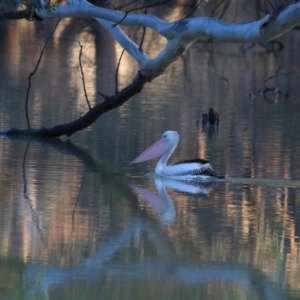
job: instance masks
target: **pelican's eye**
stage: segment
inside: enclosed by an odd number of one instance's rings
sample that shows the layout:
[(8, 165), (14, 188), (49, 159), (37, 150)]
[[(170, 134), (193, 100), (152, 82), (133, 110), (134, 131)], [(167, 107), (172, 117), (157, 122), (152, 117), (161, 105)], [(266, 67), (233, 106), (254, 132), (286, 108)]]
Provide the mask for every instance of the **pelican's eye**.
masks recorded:
[(165, 134), (162, 136), (165, 138), (168, 136)]

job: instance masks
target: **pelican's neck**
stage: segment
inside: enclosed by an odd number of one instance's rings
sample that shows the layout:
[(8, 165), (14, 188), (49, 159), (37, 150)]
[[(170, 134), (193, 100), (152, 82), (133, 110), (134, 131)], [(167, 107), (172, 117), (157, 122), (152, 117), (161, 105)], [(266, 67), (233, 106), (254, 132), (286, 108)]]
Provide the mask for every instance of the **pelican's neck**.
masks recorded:
[(161, 157), (158, 162), (155, 169), (155, 173), (160, 175), (165, 166), (166, 167), (168, 161), (170, 157), (173, 153), (177, 146), (178, 142), (178, 139), (177, 142), (176, 140), (172, 146), (171, 143), (165, 152)]

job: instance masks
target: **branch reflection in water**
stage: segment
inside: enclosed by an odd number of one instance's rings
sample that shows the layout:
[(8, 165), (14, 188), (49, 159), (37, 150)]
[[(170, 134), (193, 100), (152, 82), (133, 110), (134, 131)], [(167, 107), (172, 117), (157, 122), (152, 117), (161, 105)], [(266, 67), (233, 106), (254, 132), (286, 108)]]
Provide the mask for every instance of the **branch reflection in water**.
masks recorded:
[(162, 223), (166, 224), (170, 224), (174, 221), (176, 217), (176, 213), (173, 202), (170, 198), (165, 188), (167, 188), (181, 192), (192, 194), (206, 195), (210, 193), (212, 189), (216, 186), (217, 182), (193, 181), (185, 181), (177, 180), (155, 176), (153, 176), (155, 184), (158, 194), (152, 192), (147, 189), (135, 185), (131, 185), (131, 186), (135, 192), (143, 198), (145, 202), (149, 204), (158, 214)]
[[(186, 284), (206, 284), (216, 282), (222, 282), (223, 286), (234, 286), (242, 291), (251, 299), (264, 294), (266, 299), (274, 300), (281, 299), (281, 293), (271, 279), (259, 270), (245, 267), (239, 264), (219, 262), (209, 262), (190, 265), (178, 250), (174, 248), (171, 241), (164, 231), (164, 227), (158, 226), (154, 219), (143, 213), (143, 218), (132, 219), (131, 223), (125, 228), (116, 233), (112, 233), (104, 245), (100, 246), (91, 257), (82, 260), (78, 266), (67, 268), (56, 266), (45, 266), (32, 264), (25, 267), (25, 272), (24, 276), (27, 295), (32, 296), (38, 293), (47, 296), (55, 288), (66, 285), (69, 281), (80, 282), (102, 282), (107, 280), (130, 281), (146, 280), (150, 278), (158, 278)], [(166, 188), (186, 193), (208, 195), (218, 183), (214, 182), (185, 182), (159, 178), (154, 178), (158, 194), (134, 185), (131, 186), (160, 216), (162, 222), (168, 223), (174, 221), (176, 214), (173, 203), (168, 194)], [(126, 249), (132, 250), (132, 242), (138, 240), (142, 232), (158, 255), (149, 259), (129, 263), (118, 259), (117, 253)]]
[[(38, 239), (42, 240), (42, 246), (47, 249), (48, 258), (44, 261), (37, 257), (22, 261), (22, 276), (18, 283), (24, 299), (38, 299), (37, 295), (43, 295), (41, 299), (49, 299), (53, 292), (70, 294), (70, 286), (74, 292), (81, 283), (96, 292), (108, 288), (110, 283), (117, 285), (124, 282), (138, 290), (142, 281), (145, 286), (155, 287), (158, 291), (164, 285), (174, 289), (179, 286), (186, 292), (194, 286), (206, 286), (198, 293), (204, 293), (206, 288), (218, 288), (225, 293), (229, 290), (235, 295), (241, 291), (248, 299), (283, 299), (284, 287), (274, 281), (274, 273), (268, 273), (251, 263), (246, 264), (242, 261), (227, 259), (223, 261), (216, 256), (207, 258), (199, 256), (195, 258), (176, 246), (176, 242), (183, 244), (187, 242), (186, 235), (189, 228), (181, 223), (182, 233), (175, 232), (177, 239), (168, 234), (166, 228), (172, 227), (180, 218), (181, 210), (176, 220), (175, 205), (168, 194), (169, 190), (175, 190), (186, 194), (207, 195), (217, 186), (223, 186), (217, 182), (186, 182), (155, 178), (154, 181), (158, 194), (136, 185), (129, 187), (126, 176), (115, 176), (108, 171), (87, 152), (71, 143), (57, 140), (30, 139), (24, 152), (23, 169), (24, 195), (31, 212), (31, 222), (41, 234), (33, 236), (31, 230), (26, 238), (32, 238), (35, 246), (39, 246)], [(26, 161), (31, 150), (30, 144), (37, 142), (43, 144), (37, 151), (42, 152), (47, 148), (76, 158), (83, 166), (79, 172), (81, 183), (76, 185), (78, 197), (70, 199), (67, 211), (74, 218), (66, 218), (63, 223), (57, 224), (58, 230), (53, 232), (48, 229), (53, 223), (45, 223), (43, 216), (49, 209), (48, 203), (44, 200), (44, 207), (39, 206), (35, 208), (32, 204), (29, 187), (31, 182), (26, 171), (30, 166)], [(96, 202), (100, 212), (105, 207), (99, 204), (99, 199), (108, 197), (107, 193), (101, 194), (101, 188), (107, 185), (112, 190), (121, 192), (113, 194), (113, 201), (117, 205), (112, 207), (115, 218), (110, 215), (103, 221), (110, 224), (103, 229), (94, 221), (100, 217), (96, 212)], [(91, 207), (81, 208), (85, 191), (85, 186), (92, 172), (97, 175), (97, 193), (90, 195)], [(133, 190), (138, 194), (159, 214), (160, 223), (146, 211), (141, 209)], [(51, 249), (51, 242), (46, 238), (51, 234), (56, 234), (65, 229), (64, 241), (56, 248)], [(82, 233), (75, 242), (73, 233), (80, 230), (93, 232), (91, 240)], [(80, 213), (88, 212), (89, 225), (80, 227), (82, 220)], [(127, 213), (119, 207), (126, 202), (128, 217), (119, 225), (114, 224)], [(201, 244), (197, 244), (190, 251), (205, 251)], [(132, 299), (129, 294), (122, 294), (122, 299)], [(53, 211), (48, 218), (53, 218), (59, 212)], [(79, 252), (71, 252), (76, 246), (81, 247)], [(62, 261), (71, 258), (70, 263), (65, 265)], [(92, 251), (84, 251), (84, 247), (92, 247)], [(220, 243), (221, 251), (226, 251), (224, 245)], [(214, 251), (213, 247), (208, 246), (207, 251)], [(152, 299), (146, 293), (144, 299)], [(186, 216), (190, 219), (191, 213), (187, 212)], [(172, 226), (161, 226), (161, 223), (168, 225)], [(200, 231), (197, 226), (194, 231)], [(21, 253), (25, 248), (19, 248)], [(61, 260), (55, 260), (56, 256)], [(237, 249), (241, 246), (236, 244)]]

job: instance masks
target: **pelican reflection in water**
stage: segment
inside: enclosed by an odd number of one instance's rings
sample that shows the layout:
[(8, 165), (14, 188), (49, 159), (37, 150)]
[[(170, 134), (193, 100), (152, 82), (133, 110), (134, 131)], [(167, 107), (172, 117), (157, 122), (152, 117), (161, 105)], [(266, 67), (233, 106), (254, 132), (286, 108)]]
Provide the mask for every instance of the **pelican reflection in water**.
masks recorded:
[(176, 211), (172, 200), (169, 196), (166, 189), (167, 188), (181, 192), (197, 195), (206, 195), (210, 193), (216, 185), (216, 182), (211, 182), (181, 181), (168, 178), (159, 177), (155, 176), (154, 179), (155, 184), (158, 194), (152, 192), (145, 188), (140, 187), (135, 185), (131, 185), (135, 192), (142, 197), (144, 201), (150, 205), (158, 214), (162, 223), (169, 224), (175, 220), (176, 216)]

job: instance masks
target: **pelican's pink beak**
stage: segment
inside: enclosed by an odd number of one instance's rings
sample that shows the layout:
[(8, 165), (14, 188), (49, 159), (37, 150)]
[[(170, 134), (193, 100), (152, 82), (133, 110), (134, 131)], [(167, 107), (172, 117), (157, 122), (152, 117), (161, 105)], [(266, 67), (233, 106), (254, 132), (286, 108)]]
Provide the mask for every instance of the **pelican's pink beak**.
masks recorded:
[(152, 159), (162, 155), (168, 148), (169, 146), (167, 142), (166, 142), (164, 138), (162, 138), (159, 140), (154, 144), (137, 157), (136, 159), (130, 162), (130, 164), (144, 162)]

